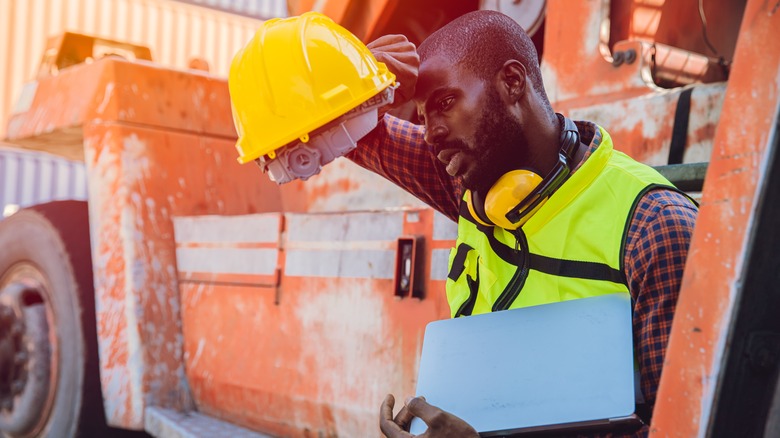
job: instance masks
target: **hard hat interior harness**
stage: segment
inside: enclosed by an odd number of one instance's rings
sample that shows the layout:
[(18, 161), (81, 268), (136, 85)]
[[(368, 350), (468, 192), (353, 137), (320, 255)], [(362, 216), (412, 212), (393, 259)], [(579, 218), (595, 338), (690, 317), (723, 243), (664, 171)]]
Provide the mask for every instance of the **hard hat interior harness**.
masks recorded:
[(266, 155), (259, 157), (256, 161), (263, 171), (268, 173), (271, 180), (279, 184), (283, 184), (296, 179), (306, 180), (310, 177), (319, 173), (322, 167), (337, 158), (345, 155), (355, 148), (358, 141), (376, 127), (378, 123), (378, 109), (393, 102), (395, 87), (390, 86), (374, 97), (364, 102), (344, 115), (307, 135), (308, 141), (296, 140), (276, 150), (273, 157)]

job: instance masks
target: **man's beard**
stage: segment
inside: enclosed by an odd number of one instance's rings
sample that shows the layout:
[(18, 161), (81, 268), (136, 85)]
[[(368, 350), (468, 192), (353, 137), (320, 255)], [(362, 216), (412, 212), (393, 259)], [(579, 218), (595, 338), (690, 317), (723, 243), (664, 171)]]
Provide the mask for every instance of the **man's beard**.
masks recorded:
[(491, 89), (487, 96), (487, 101), (477, 126), (473, 147), (469, 147), (462, 139), (449, 141), (442, 144), (442, 148), (454, 148), (466, 151), (474, 157), (475, 163), (473, 171), (464, 175), (463, 184), (465, 188), (485, 195), (491, 187), (501, 176), (510, 171), (523, 168), (523, 158), (528, 156), (529, 146), (520, 123), (515, 120), (504, 106), (497, 92)]

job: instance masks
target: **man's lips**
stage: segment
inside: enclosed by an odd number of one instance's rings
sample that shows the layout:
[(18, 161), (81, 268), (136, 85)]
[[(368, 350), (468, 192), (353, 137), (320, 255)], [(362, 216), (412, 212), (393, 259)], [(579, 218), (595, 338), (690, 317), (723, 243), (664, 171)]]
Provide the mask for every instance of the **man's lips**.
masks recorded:
[(440, 161), (446, 165), (446, 170), (449, 175), (453, 176), (457, 176), (462, 167), (462, 163), (464, 156), (463, 152), (459, 149), (451, 148), (442, 150), (438, 153), (437, 157)]

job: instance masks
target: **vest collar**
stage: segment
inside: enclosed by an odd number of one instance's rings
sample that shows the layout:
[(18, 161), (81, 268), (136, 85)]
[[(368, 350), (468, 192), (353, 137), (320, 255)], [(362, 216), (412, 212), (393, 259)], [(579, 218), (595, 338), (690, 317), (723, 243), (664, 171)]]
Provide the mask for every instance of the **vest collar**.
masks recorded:
[(528, 234), (535, 233), (560, 211), (576, 198), (578, 194), (590, 185), (605, 167), (613, 152), (613, 148), (611, 138), (608, 133), (598, 126), (601, 136), (601, 142), (597, 147), (577, 168), (566, 181), (522, 227), (523, 231)]

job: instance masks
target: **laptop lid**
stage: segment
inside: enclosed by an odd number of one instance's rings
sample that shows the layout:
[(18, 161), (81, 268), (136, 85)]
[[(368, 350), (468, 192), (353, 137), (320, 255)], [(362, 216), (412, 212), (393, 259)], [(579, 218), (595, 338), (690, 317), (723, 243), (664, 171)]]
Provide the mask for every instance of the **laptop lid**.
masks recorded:
[[(639, 423), (635, 414), (635, 381), (630, 298), (628, 294), (610, 294), (595, 297), (432, 322), (426, 327), (416, 392), (430, 403), (452, 413), (468, 422), (483, 436), (488, 436), (552, 430), (583, 430), (588, 427)], [(411, 434), (421, 434), (427, 427), (418, 417), (411, 423)]]

